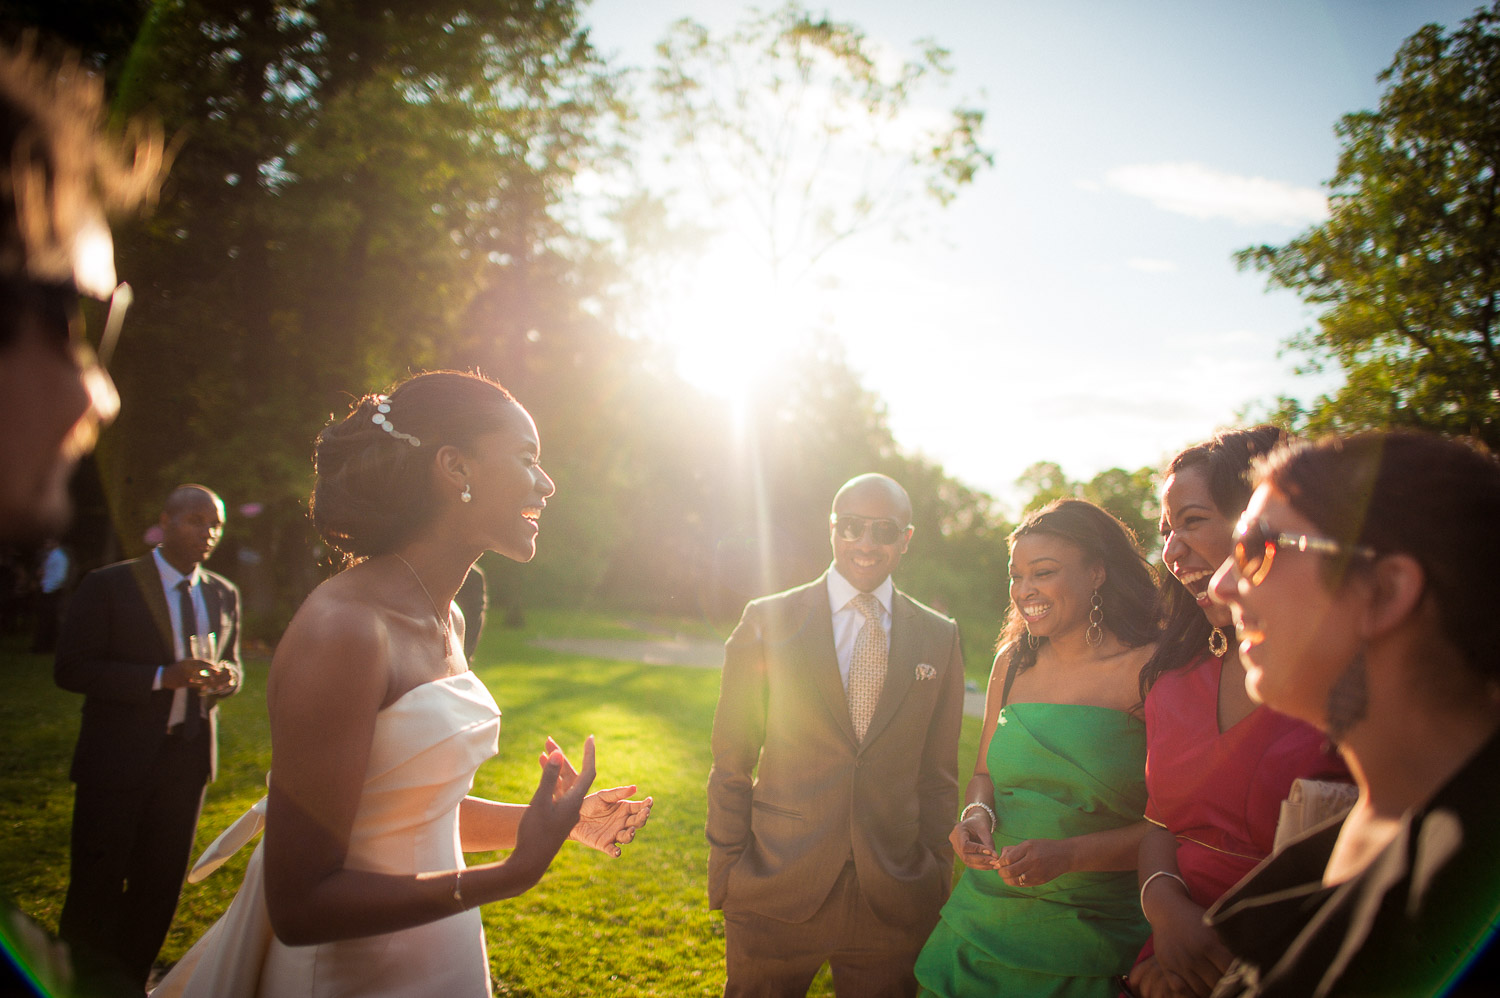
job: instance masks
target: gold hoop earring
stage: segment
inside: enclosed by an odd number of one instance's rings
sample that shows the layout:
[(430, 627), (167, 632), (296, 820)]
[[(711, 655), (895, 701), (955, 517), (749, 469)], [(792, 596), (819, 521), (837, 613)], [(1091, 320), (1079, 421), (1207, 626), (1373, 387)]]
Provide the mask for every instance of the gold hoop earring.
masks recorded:
[(1096, 588), (1091, 597), (1091, 606), (1089, 614), (1089, 624), (1085, 637), (1088, 644), (1092, 647), (1098, 648), (1103, 642), (1104, 638), (1103, 624), (1104, 618), (1101, 596)]
[(1028, 631), (1026, 638), (1029, 648), (1034, 651), (1038, 649), (1040, 644), (1040, 639), (1035, 635)]
[(1229, 649), (1228, 639), (1224, 631), (1219, 626), (1214, 626), (1209, 636), (1208, 643), (1211, 654), (1222, 659)]

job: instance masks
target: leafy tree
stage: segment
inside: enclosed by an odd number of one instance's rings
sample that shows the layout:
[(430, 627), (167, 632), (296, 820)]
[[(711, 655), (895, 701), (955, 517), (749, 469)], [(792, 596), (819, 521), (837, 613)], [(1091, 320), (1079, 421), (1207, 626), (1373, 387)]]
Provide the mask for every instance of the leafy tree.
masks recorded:
[(1347, 377), (1342, 389), (1305, 407), (1283, 398), (1276, 418), (1313, 431), (1408, 425), (1473, 435), (1500, 447), (1500, 361), (1496, 340), (1500, 318), (1500, 26), (1500, 2), (1478, 10), (1451, 36), (1432, 23), (1408, 38), (1380, 79), (1388, 85), (1376, 110), (1345, 115), (1336, 129), (1344, 144), (1330, 189), (1330, 218), (1281, 247), (1255, 246), (1238, 253), (1239, 265), (1267, 272), (1270, 286), (1291, 288), (1310, 304), (1324, 307), (1316, 326), (1293, 340), (1291, 346), (1337, 362)]
[[(746, 597), (810, 577), (828, 563), (826, 508), (836, 486), (853, 474), (874, 469), (894, 474), (912, 490), (919, 533), (907, 577), (914, 592), (965, 618), (992, 621), (1003, 582), (1005, 527), (988, 498), (895, 446), (880, 400), (861, 385), (834, 342), (814, 336), (801, 356), (774, 371), (740, 427), (726, 408), (672, 376), (647, 343), (621, 336), (616, 291), (631, 275), (569, 197), (577, 171), (608, 169), (625, 109), (567, 0), (469, 5), (460, 0), (176, 0), (128, 7), (144, 19), (133, 45), (80, 40), (114, 81), (120, 109), (153, 108), (181, 145), (157, 214), (119, 236), (121, 271), (138, 292), (114, 365), (126, 408), (104, 439), (98, 462), (111, 514), (130, 547), (167, 486), (188, 478), (219, 488), (232, 508), (253, 499), (264, 512), (232, 523), (226, 558), (237, 544), (260, 555), (234, 567), (239, 579), (273, 577), (275, 600), (245, 589), (262, 614), (265, 637), (315, 579), (304, 513), (312, 436), (348, 399), (419, 367), (478, 366), (507, 383), (536, 415), (560, 500), (548, 507), (542, 558), (524, 569), (499, 559), (487, 565), (498, 615), (525, 602), (556, 601), (735, 616)], [(660, 207), (639, 190), (626, 191), (619, 217), (661, 221)]]
[(610, 75), (592, 52), (571, 0), (473, 5), (459, 0), (347, 3), (336, 0), (177, 0), (154, 5), (119, 76), (118, 107), (151, 107), (182, 142), (160, 209), (146, 225), (121, 238), (121, 273), (135, 285), (138, 297), (114, 366), (127, 405), (101, 448), (100, 466), (122, 524), (142, 523), (172, 480), (207, 480), (232, 500), (257, 499), (269, 508), (261, 522), (292, 533), (299, 548), (307, 543), (298, 512), (310, 479), (310, 440), (331, 413), (343, 410), (348, 399), (420, 367), (480, 365), (523, 391), (575, 384), (582, 370), (603, 379), (611, 354), (602, 325), (584, 309), (588, 272), (574, 263), (587, 255), (559, 216), (578, 162), (612, 151), (597, 139), (596, 124), (620, 112)]
[(925, 193), (946, 206), (993, 158), (980, 144), (984, 110), (962, 106), (934, 114), (919, 103), (930, 85), (950, 74), (947, 49), (925, 40), (914, 57), (894, 63), (855, 25), (812, 14), (795, 2), (767, 12), (754, 11), (724, 36), (714, 36), (702, 25), (685, 17), (659, 45), (654, 87), (661, 114), (714, 215), (727, 220), (727, 228), (749, 241), (766, 266), (773, 286), (806, 277), (829, 250), (857, 234), (884, 223), (898, 222), (916, 197)]
[(1118, 468), (1104, 470), (1086, 482), (1069, 480), (1059, 465), (1053, 462), (1038, 462), (1024, 471), (1016, 484), (1032, 493), (1023, 508), (1028, 514), (1061, 497), (1075, 497), (1090, 501), (1111, 513), (1134, 532), (1143, 550), (1149, 554), (1157, 545), (1157, 521), (1160, 514), (1156, 470), (1147, 466), (1131, 472)]

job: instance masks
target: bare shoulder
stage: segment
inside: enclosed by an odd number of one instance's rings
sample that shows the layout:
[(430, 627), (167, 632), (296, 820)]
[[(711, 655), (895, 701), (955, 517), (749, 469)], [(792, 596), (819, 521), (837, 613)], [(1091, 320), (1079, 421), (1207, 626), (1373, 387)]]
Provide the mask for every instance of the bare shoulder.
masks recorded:
[(1119, 708), (1134, 714), (1140, 714), (1144, 711), (1139, 689), (1139, 679), (1141, 671), (1154, 653), (1157, 647), (1155, 642), (1136, 647), (1123, 649), (1121, 653), (1114, 656), (1116, 695), (1119, 699)]
[(383, 610), (363, 597), (359, 586), (352, 583), (347, 572), (324, 582), (308, 596), (287, 627), (273, 658), (267, 693), (273, 705), (289, 695), (326, 695), (334, 692), (343, 700), (360, 700), (373, 695), (377, 704), (383, 700), (389, 682), (390, 636)]
[(998, 648), (993, 662), (988, 685), (995, 686), (1002, 684), (1008, 670), (1014, 645), (1010, 641)]
[(1155, 641), (1141, 646), (1123, 649), (1121, 653), (1116, 657), (1119, 667), (1123, 670), (1138, 674), (1140, 670), (1150, 659), (1157, 649)]

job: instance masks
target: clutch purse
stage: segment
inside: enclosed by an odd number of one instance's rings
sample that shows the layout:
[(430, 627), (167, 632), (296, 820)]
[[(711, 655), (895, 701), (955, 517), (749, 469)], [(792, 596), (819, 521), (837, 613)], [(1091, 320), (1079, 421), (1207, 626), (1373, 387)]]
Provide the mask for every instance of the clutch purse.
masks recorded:
[(1272, 852), (1279, 853), (1287, 842), (1311, 828), (1334, 818), (1343, 816), (1351, 809), (1357, 797), (1358, 791), (1355, 785), (1347, 782), (1298, 778), (1293, 783), (1287, 799), (1281, 803)]

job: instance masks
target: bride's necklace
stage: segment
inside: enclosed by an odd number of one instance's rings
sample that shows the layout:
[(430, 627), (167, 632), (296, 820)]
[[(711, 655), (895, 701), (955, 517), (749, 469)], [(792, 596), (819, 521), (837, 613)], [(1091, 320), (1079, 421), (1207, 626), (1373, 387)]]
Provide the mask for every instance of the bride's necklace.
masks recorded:
[(451, 630), (449, 620), (440, 612), (436, 603), (422, 579), (413, 566), (402, 556), (393, 552), (394, 556), (406, 566), (416, 580), (427, 599), (440, 626), (443, 651), (445, 657), (449, 654), (451, 647)]

